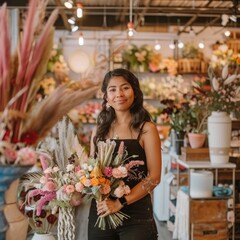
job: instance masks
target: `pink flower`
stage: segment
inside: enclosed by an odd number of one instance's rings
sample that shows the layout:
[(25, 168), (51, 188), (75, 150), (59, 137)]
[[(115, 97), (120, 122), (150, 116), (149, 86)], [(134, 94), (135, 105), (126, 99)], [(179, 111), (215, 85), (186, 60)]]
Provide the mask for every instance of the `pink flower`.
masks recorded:
[(124, 143), (122, 140), (121, 143), (120, 143), (118, 151), (119, 157), (121, 160), (123, 158), (124, 150)]
[(39, 181), (41, 184), (45, 184), (47, 181), (47, 177), (46, 176), (42, 176)]
[(82, 183), (78, 182), (79, 183), (75, 184), (75, 188), (77, 192), (82, 192), (84, 188), (84, 185)]
[(37, 159), (37, 155), (34, 150), (33, 150), (29, 148), (24, 148), (20, 149), (17, 153), (20, 163), (20, 164), (25, 165), (31, 165), (35, 164), (35, 163)]
[(126, 185), (122, 188), (124, 188), (124, 194), (127, 195), (131, 192), (131, 190), (129, 186), (127, 185)]
[(118, 186), (114, 191), (114, 195), (118, 198), (122, 197), (124, 194), (124, 188), (122, 186)]
[(112, 177), (112, 167), (105, 167), (104, 170), (104, 175), (108, 177)]
[(144, 161), (138, 160), (134, 160), (136, 161), (132, 161), (125, 165), (125, 167), (129, 170), (135, 166), (142, 165), (144, 165)]
[(5, 149), (4, 154), (4, 155), (9, 162), (12, 162), (16, 160), (17, 156), (17, 152), (15, 150), (11, 149), (7, 149), (9, 148)]
[(75, 191), (75, 189), (73, 185), (70, 184), (66, 186), (65, 190), (68, 195), (69, 195)]
[(75, 166), (75, 167), (74, 171), (77, 172), (81, 171), (80, 170), (80, 166)]
[(126, 177), (128, 172), (126, 167), (120, 166), (116, 168), (113, 168), (112, 173), (113, 177), (118, 178), (122, 178)]
[(43, 190), (52, 192), (56, 190), (56, 186), (54, 182), (50, 181), (48, 181), (47, 183), (46, 181), (45, 187), (44, 185)]

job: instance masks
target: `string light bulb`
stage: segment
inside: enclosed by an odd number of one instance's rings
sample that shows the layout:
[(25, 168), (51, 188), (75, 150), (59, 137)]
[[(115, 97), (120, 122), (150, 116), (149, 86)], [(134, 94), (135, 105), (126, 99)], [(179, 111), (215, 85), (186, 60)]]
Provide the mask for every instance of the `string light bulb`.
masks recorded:
[(174, 43), (170, 43), (169, 46), (169, 48), (173, 50), (174, 48), (175, 50), (175, 44)]
[(76, 14), (78, 18), (82, 18), (83, 14), (83, 7), (81, 3), (77, 3), (76, 6), (77, 4), (77, 11), (76, 9), (77, 14)]
[(184, 47), (184, 44), (181, 42), (178, 43), (178, 48), (180, 48), (180, 49)]
[(159, 51), (161, 48), (161, 46), (159, 42), (157, 41), (156, 40), (155, 45), (154, 47), (156, 51)]
[(229, 37), (231, 34), (232, 33), (228, 30), (224, 32), (224, 35), (227, 37)]
[(73, 1), (72, 0), (68, 0), (64, 2), (65, 7), (66, 7), (70, 9), (73, 7)]
[(84, 41), (83, 34), (84, 33), (80, 32), (78, 42), (80, 46), (84, 45)]
[(203, 42), (199, 42), (198, 47), (201, 49), (203, 49), (205, 46)]

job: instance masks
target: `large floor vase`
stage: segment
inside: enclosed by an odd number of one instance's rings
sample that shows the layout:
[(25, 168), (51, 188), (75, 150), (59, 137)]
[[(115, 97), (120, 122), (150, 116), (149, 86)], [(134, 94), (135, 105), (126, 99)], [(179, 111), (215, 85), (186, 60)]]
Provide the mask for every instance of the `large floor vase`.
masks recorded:
[[(33, 166), (26, 166), (6, 165), (1, 165), (0, 168), (0, 240), (3, 240), (8, 239), (6, 240), (10, 239), (6, 237), (6, 233), (9, 227), (9, 225), (8, 221), (5, 216), (5, 193), (8, 189), (13, 181), (14, 181), (19, 178)], [(19, 231), (16, 237), (21, 240), (19, 233)], [(17, 195), (17, 191), (13, 194)]]
[(34, 234), (31, 240), (55, 240), (57, 239), (53, 236), (54, 235), (50, 233), (42, 234), (38, 233), (34, 233)]
[(210, 160), (212, 164), (221, 164), (228, 163), (229, 161), (229, 153), (230, 149), (231, 137), (232, 122), (229, 116), (226, 112), (212, 112), (208, 119), (208, 138), (209, 148)]

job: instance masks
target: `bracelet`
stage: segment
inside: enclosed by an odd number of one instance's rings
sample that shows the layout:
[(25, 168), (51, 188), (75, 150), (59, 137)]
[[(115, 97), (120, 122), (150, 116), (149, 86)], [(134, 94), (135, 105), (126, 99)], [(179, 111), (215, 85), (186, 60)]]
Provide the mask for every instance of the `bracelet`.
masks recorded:
[(122, 198), (118, 198), (119, 201), (123, 207), (127, 205), (128, 205), (127, 201), (125, 197), (125, 196), (120, 197)]

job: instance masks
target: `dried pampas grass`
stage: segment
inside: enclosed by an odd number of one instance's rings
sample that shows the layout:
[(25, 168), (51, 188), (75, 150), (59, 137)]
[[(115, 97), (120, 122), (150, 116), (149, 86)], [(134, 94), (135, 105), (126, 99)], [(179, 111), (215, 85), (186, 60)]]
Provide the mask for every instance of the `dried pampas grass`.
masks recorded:
[(99, 88), (92, 82), (89, 81), (84, 84), (88, 88), (83, 88), (70, 83), (61, 85), (57, 88), (42, 102), (37, 105), (31, 112), (30, 111), (23, 128), (23, 132), (34, 132), (38, 134), (38, 141), (45, 137), (47, 134), (62, 117), (66, 114), (73, 108), (77, 106), (81, 103), (90, 98), (94, 95)]

